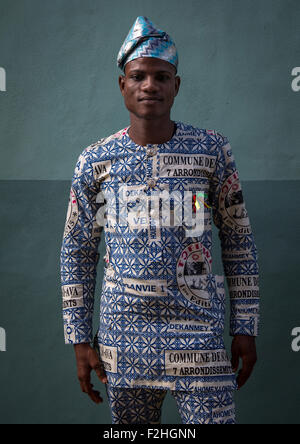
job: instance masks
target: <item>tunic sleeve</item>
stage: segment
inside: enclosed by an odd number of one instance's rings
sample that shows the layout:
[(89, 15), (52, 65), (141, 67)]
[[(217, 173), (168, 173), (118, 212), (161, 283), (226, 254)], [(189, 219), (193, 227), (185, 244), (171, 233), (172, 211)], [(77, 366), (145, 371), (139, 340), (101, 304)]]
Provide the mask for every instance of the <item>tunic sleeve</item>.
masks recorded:
[(97, 201), (97, 196), (99, 192), (99, 184), (94, 180), (93, 169), (88, 160), (88, 154), (83, 151), (78, 159), (72, 180), (69, 203), (60, 255), (64, 329), (65, 343), (77, 344), (91, 342), (93, 338), (92, 323), (97, 264), (99, 259), (98, 248), (103, 228), (97, 222), (97, 212), (99, 208)]
[(230, 336), (241, 335), (257, 336), (259, 323), (259, 276), (258, 253), (245, 204), (240, 180), (232, 150), (227, 138), (220, 135), (215, 173), (212, 180), (212, 193), (211, 197), (213, 220), (215, 225), (218, 229), (218, 234), (221, 244), (223, 266), (228, 286), (230, 301)]

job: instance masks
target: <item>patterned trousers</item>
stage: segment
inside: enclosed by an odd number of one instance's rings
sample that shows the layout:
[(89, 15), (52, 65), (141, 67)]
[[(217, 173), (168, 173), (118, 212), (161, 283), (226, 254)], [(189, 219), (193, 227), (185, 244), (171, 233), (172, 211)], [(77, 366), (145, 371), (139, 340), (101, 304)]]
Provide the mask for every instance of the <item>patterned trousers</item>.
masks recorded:
[[(112, 424), (161, 424), (161, 409), (167, 390), (156, 389), (152, 388), (132, 388), (112, 387), (108, 384), (105, 384), (112, 417)], [(217, 394), (205, 393), (198, 391), (177, 391), (171, 390), (171, 395), (175, 398), (181, 419), (183, 424), (235, 424), (235, 408), (233, 391), (221, 391)]]

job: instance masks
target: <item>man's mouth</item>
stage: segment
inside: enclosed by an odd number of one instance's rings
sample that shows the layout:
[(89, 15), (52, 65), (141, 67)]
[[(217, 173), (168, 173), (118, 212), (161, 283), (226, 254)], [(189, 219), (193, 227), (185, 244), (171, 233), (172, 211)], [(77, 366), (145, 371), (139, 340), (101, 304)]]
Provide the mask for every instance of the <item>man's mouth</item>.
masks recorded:
[(140, 101), (153, 102), (161, 101), (163, 99), (152, 97), (147, 97), (139, 99)]

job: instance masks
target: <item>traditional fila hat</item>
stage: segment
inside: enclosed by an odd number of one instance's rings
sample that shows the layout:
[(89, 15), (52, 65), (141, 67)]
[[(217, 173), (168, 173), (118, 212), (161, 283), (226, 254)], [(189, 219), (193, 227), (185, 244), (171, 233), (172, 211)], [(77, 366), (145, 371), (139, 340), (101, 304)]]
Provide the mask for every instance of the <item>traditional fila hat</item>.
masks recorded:
[(130, 30), (118, 53), (117, 64), (123, 72), (126, 64), (130, 61), (140, 57), (153, 57), (162, 59), (174, 65), (177, 72), (178, 60), (177, 50), (173, 41), (167, 33), (157, 28), (147, 17), (139, 16)]

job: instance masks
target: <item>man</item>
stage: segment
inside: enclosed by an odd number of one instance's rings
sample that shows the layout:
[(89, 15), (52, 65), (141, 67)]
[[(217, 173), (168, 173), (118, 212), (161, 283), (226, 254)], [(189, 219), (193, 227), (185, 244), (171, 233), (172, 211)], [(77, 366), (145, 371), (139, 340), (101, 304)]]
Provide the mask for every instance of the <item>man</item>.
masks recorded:
[[(119, 77), (119, 86), (130, 115), (130, 126), (87, 147), (79, 157), (72, 182), (69, 207), (61, 253), (61, 271), (64, 308), (65, 342), (74, 344), (81, 389), (95, 402), (103, 402), (99, 392), (93, 389), (90, 379), (91, 370), (95, 370), (99, 378), (105, 385), (111, 409), (113, 423), (160, 424), (162, 404), (168, 389), (176, 400), (183, 423), (235, 423), (234, 390), (243, 386), (249, 377), (256, 361), (255, 338), (258, 334), (259, 300), (257, 252), (232, 151), (228, 139), (216, 131), (197, 128), (170, 119), (170, 111), (180, 86), (180, 78), (177, 74), (178, 60), (177, 50), (170, 36), (158, 29), (145, 17), (138, 17), (123, 44), (118, 55), (118, 65), (125, 73)], [(231, 363), (227, 355), (223, 341), (225, 297), (224, 276), (213, 274), (211, 252), (212, 233), (211, 218), (218, 227), (222, 250), (222, 259), (231, 302), (230, 333), (233, 337)], [(106, 248), (104, 277), (102, 287), (99, 328), (92, 347), (92, 319), (98, 247), (104, 225)], [(236, 378), (240, 358), (243, 365)]]

